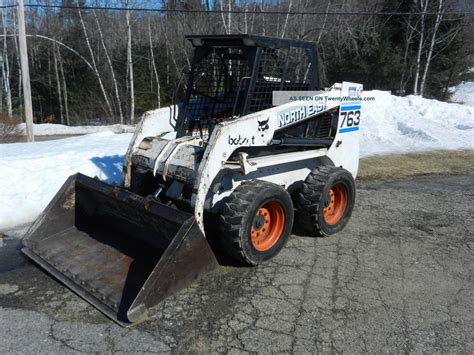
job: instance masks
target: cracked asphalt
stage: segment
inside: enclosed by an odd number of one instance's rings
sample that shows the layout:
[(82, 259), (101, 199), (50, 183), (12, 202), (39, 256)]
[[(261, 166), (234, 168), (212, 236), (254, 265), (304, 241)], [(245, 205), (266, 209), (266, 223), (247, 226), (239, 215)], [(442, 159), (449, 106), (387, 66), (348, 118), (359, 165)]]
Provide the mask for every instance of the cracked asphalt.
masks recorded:
[(474, 173), (457, 176), (427, 176), (398, 181), (366, 181), (359, 183), (356, 207), (351, 221), (344, 231), (330, 238), (292, 237), (284, 250), (272, 261), (255, 268), (222, 266), (186, 289), (157, 306), (151, 319), (132, 329), (121, 328), (24, 258), (19, 251), (19, 239), (14, 236), (0, 238), (0, 348), (2, 353), (142, 352), (147, 353), (270, 352), (427, 353), (474, 353), (474, 285), (472, 280), (474, 265)]

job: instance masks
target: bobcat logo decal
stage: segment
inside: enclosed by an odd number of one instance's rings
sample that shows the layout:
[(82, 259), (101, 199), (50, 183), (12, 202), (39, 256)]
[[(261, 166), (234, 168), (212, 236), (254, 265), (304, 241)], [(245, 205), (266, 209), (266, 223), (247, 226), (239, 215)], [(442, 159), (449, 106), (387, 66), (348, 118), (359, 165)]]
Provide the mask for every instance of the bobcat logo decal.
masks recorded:
[(258, 131), (265, 131), (269, 129), (269, 124), (268, 126), (269, 119), (269, 117), (267, 120), (263, 121), (258, 121)]

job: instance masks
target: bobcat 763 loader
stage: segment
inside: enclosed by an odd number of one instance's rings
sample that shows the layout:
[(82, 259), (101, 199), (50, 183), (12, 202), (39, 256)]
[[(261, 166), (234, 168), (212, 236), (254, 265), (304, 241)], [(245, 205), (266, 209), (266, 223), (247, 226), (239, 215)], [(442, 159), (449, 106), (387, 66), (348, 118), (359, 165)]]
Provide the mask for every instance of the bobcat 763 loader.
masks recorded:
[[(169, 295), (186, 286), (201, 274), (218, 265), (208, 240), (212, 232), (224, 252), (243, 263), (254, 265), (273, 257), (281, 250), (292, 230), (294, 219), (306, 235), (330, 235), (343, 229), (350, 218), (355, 198), (354, 179), (358, 171), (359, 148), (360, 97), (363, 85), (347, 82), (337, 83), (309, 101), (299, 100), (272, 107), (272, 93), (280, 91), (306, 91), (319, 89), (317, 52), (314, 43), (247, 35), (188, 36), (195, 50), (183, 103), (145, 114), (137, 128), (126, 155), (123, 176), (123, 187), (113, 186), (78, 173), (70, 177), (24, 237), (24, 253), (71, 289), (118, 323), (128, 325), (145, 320), (150, 308)], [(168, 139), (172, 125), (175, 138)], [(347, 102), (340, 97), (351, 97)]]

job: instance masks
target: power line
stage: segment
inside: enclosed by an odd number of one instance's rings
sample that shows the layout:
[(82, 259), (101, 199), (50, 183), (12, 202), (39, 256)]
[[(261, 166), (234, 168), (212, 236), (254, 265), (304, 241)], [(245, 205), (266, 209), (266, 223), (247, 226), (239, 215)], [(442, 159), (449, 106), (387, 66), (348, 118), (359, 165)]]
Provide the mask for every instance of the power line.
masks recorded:
[[(191, 13), (214, 14), (254, 14), (277, 15), (327, 15), (331, 16), (335, 15), (344, 16), (411, 16), (416, 15), (435, 16), (439, 14), (436, 12), (352, 12), (318, 12), (312, 11), (308, 12), (298, 11), (291, 12), (283, 11), (268, 11), (246, 10), (216, 10), (194, 9), (169, 9), (147, 8), (134, 8), (114, 7), (92, 6), (83, 6), (79, 7), (75, 6), (38, 4), (25, 4), (25, 7), (34, 8), (74, 9), (87, 10), (129, 11), (144, 12), (175, 13)], [(443, 12), (443, 15), (458, 15), (473, 16), (474, 12), (472, 11), (465, 12), (457, 11), (451, 11), (449, 12)], [(5, 6), (0, 6), (0, 8), (15, 7), (17, 5), (7, 5)]]

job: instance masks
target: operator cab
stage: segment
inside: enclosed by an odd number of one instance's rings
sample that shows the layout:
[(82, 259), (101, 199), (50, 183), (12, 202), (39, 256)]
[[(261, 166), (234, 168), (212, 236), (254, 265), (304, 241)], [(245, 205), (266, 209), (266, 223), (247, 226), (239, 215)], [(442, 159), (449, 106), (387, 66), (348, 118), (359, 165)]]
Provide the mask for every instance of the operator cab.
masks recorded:
[(319, 88), (317, 49), (315, 43), (309, 42), (250, 35), (211, 35), (207, 36), (186, 36), (194, 48), (191, 70), (188, 74), (188, 83), (183, 108), (179, 110), (177, 121), (177, 136), (195, 136), (207, 141), (215, 125), (221, 122), (234, 119), (247, 114), (264, 110), (272, 107), (272, 92), (290, 90), (305, 91)]

